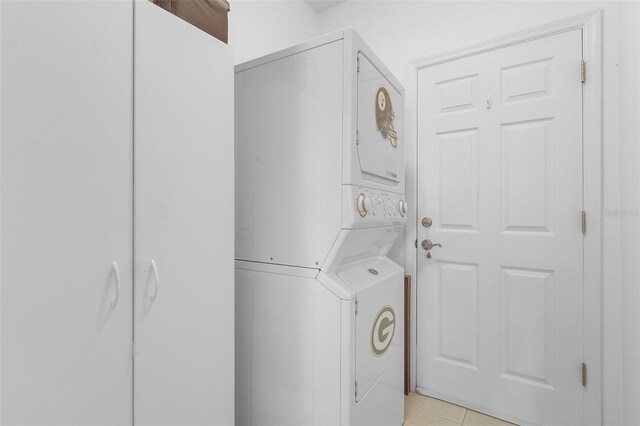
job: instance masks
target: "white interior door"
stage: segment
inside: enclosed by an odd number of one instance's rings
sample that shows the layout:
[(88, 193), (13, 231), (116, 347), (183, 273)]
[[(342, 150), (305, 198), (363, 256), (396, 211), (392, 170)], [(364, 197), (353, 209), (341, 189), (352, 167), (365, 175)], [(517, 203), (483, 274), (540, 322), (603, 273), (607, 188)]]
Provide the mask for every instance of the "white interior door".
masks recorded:
[(418, 221), (427, 216), (434, 222), (428, 229), (419, 223), (418, 244), (426, 238), (443, 246), (432, 248), (430, 260), (421, 248), (418, 253), (417, 316), (417, 387), (420, 392), (463, 404), (506, 419), (535, 424), (583, 424), (583, 389), (581, 381), (583, 354), (583, 235), (581, 229), (582, 193), (582, 137), (581, 30), (575, 30), (419, 70), (419, 136)]
[(234, 423), (234, 223), (233, 63), (228, 46), (145, 0), (136, 1), (135, 27), (135, 324), (134, 423), (138, 425), (229, 425)]
[[(65, 1), (1, 1), (1, 188), (1, 263), (0, 267), (1, 309), (1, 424), (6, 425), (30, 424), (51, 425), (128, 425), (132, 419), (132, 364), (131, 353), (132, 325), (132, 88), (133, 5), (131, 1), (105, 2)], [(111, 263), (117, 262), (119, 277), (119, 282)]]

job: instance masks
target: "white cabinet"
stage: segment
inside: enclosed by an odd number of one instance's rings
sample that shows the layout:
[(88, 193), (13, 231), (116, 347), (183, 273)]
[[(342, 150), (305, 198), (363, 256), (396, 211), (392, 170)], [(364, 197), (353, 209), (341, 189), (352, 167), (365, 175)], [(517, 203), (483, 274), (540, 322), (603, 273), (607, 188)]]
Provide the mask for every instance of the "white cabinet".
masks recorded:
[[(132, 415), (132, 367), (131, 352), (132, 326), (132, 184), (132, 2), (2, 1), (0, 7), (1, 27), (0, 244), (0, 330), (1, 424), (130, 424)], [(112, 263), (117, 262), (119, 273), (119, 300), (112, 310), (117, 282)]]
[(233, 183), (234, 179), (233, 112), (233, 63), (229, 48), (205, 33), (175, 18), (145, 0), (136, 3), (135, 32), (135, 262), (135, 394), (134, 420), (137, 425), (175, 424), (230, 425), (234, 423), (234, 232)]
[[(233, 424), (233, 123), (232, 64), (228, 47), (145, 1), (54, 1), (0, 1), (0, 424), (95, 425), (167, 424)], [(154, 304), (148, 298), (156, 277), (148, 267), (154, 259), (160, 280)]]

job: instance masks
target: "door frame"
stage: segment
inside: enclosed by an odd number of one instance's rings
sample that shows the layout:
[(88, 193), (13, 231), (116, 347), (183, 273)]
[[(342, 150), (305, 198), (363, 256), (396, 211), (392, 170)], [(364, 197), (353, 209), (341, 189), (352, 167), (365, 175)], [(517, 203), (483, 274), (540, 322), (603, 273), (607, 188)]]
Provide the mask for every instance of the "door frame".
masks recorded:
[[(583, 301), (584, 305), (584, 361), (588, 367), (588, 380), (585, 388), (584, 417), (586, 424), (602, 424), (602, 330), (603, 248), (603, 176), (602, 77), (602, 31), (603, 13), (601, 9), (589, 12), (520, 31), (477, 44), (416, 60), (411, 62), (415, 69), (414, 80), (416, 96), (413, 100), (417, 111), (418, 95), (418, 74), (421, 69), (491, 51), (578, 29), (582, 30), (583, 48), (583, 59), (586, 63), (586, 77), (583, 87), (583, 207), (586, 214), (586, 232), (584, 236), (584, 261), (583, 265), (584, 283)], [(415, 128), (416, 136), (415, 154), (416, 162), (409, 167), (415, 167), (415, 193), (413, 198), (416, 204), (415, 228), (410, 229), (414, 236), (407, 241), (416, 239), (419, 225), (417, 208), (418, 192), (418, 120), (416, 117)], [(412, 271), (414, 278), (414, 293), (418, 287), (417, 269), (419, 250), (415, 248), (415, 263)], [(412, 389), (415, 389), (417, 363), (414, 355), (412, 362)], [(417, 337), (414, 330), (412, 334), (412, 347), (415, 354)], [(417, 309), (414, 295), (412, 307), (414, 325)], [(581, 72), (577, 63), (576, 72)]]

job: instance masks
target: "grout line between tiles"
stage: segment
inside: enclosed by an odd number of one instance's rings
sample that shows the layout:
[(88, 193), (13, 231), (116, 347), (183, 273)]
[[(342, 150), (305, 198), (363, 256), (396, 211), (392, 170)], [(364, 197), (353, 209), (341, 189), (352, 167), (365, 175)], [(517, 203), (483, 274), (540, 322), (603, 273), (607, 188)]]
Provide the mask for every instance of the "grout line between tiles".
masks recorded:
[[(461, 425), (463, 424), (456, 421), (442, 416), (426, 410), (419, 407), (413, 405), (409, 403), (408, 405), (412, 408), (416, 409), (420, 411), (428, 414), (456, 424)], [(465, 414), (462, 421), (463, 422), (466, 417), (467, 409), (465, 409)]]

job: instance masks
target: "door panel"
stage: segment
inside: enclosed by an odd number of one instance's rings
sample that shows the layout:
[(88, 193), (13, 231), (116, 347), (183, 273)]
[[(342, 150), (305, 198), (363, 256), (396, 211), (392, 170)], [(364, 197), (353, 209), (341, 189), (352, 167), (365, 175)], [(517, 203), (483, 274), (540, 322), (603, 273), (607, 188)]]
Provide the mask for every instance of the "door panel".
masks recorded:
[(440, 308), (439, 324), (440, 336), (440, 350), (438, 356), (442, 362), (449, 362), (475, 370), (478, 368), (478, 339), (479, 335), (478, 324), (478, 265), (449, 262), (440, 262), (438, 266), (440, 275), (439, 290), (440, 298), (439, 302)]
[(139, 425), (176, 424), (234, 424), (234, 305), (233, 94), (233, 68), (230, 50), (226, 45), (147, 1), (136, 1), (135, 44), (135, 266), (135, 392), (134, 423)]
[(538, 424), (582, 424), (583, 394), (580, 375), (583, 352), (582, 280), (583, 240), (580, 224), (582, 206), (581, 31), (577, 30), (430, 67), (419, 71), (419, 219), (430, 216), (434, 223), (429, 229), (419, 225), (419, 237), (442, 245), (431, 250), (431, 260), (420, 249), (418, 261), (418, 324), (417, 385), (420, 391), (464, 404), (512, 420)]
[(389, 184), (397, 185), (400, 180), (403, 164), (403, 151), (404, 135), (402, 134), (404, 114), (402, 96), (366, 57), (363, 53), (358, 53), (358, 60), (359, 67), (358, 76), (358, 105), (357, 109), (358, 119), (358, 153), (361, 171), (369, 179)]
[(379, 381), (391, 364), (398, 361), (403, 355), (403, 346), (402, 342), (403, 326), (401, 319), (403, 315), (402, 293), (398, 284), (402, 279), (402, 269), (396, 264), (387, 258), (376, 257), (354, 264), (349, 268), (338, 273), (341, 279), (351, 287), (357, 293), (356, 337), (355, 349), (356, 353), (355, 369), (358, 386), (356, 401), (359, 402), (365, 398), (372, 387), (382, 385)]
[[(2, 47), (1, 146), (1, 249), (1, 419), (2, 424), (126, 425), (132, 422), (132, 363), (131, 359), (132, 319), (132, 85), (133, 5), (131, 1), (110, 2), (46, 1), (2, 1), (1, 30)], [(118, 301), (113, 309), (117, 281), (111, 262), (117, 262), (120, 281)]]

